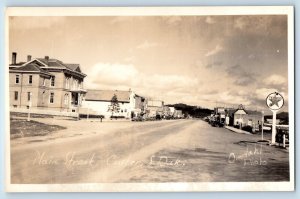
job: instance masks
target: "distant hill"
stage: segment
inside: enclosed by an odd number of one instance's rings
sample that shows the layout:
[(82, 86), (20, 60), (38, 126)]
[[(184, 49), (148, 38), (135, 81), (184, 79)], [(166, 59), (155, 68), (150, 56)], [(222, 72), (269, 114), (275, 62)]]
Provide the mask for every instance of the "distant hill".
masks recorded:
[(183, 114), (186, 116), (190, 115), (191, 116), (197, 118), (202, 118), (208, 116), (212, 113), (213, 110), (205, 108), (197, 107), (198, 106), (193, 106), (181, 103), (176, 103), (178, 104), (169, 104), (165, 106), (174, 107), (178, 110), (182, 110)]
[[(289, 124), (289, 113), (287, 112), (281, 112), (277, 114), (276, 117), (276, 118), (281, 120), (280, 124)], [(271, 115), (265, 115), (264, 117), (265, 121), (267, 119), (272, 119), (273, 116)]]

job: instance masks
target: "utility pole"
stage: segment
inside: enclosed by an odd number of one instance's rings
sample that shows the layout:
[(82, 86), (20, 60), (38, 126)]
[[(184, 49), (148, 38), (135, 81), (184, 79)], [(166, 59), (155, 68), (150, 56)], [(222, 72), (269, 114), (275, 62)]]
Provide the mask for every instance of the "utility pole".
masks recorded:
[(261, 131), (262, 135), (262, 139), (260, 140), (264, 140), (263, 134), (264, 132), (263, 128), (264, 122), (264, 111), (262, 111), (262, 116), (261, 129), (262, 127)]
[(276, 135), (276, 117), (277, 111), (272, 111), (273, 113), (272, 128), (272, 137), (271, 144), (274, 145), (276, 144), (276, 139), (275, 141)]

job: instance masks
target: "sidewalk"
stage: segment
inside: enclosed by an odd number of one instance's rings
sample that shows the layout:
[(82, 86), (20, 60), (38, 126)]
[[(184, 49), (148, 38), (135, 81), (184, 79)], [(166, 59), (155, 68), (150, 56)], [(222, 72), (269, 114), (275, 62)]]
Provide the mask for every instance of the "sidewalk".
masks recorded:
[[(116, 119), (103, 118), (102, 121), (102, 122), (131, 122), (131, 121), (130, 119), (126, 119), (122, 118)], [(95, 122), (101, 122), (101, 120), (98, 118), (88, 118), (90, 119), (84, 118), (80, 118), (80, 121), (84, 121)]]
[(246, 134), (250, 135), (254, 135), (249, 132), (239, 129), (229, 126), (224, 126), (224, 128), (225, 128), (236, 133)]

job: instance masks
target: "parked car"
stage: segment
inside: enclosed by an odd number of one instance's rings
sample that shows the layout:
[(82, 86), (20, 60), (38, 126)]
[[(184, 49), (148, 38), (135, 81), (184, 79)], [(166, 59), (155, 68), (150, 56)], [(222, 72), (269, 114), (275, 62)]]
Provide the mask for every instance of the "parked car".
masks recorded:
[(210, 124), (214, 127), (223, 127), (224, 126), (224, 122), (221, 120), (219, 115), (215, 115), (211, 117), (209, 121)]
[(286, 142), (288, 142), (289, 138), (289, 134), (288, 130), (282, 129), (277, 129), (276, 134), (276, 135), (275, 139), (277, 143), (283, 144), (283, 137), (287, 138), (286, 139)]
[(203, 117), (204, 121), (209, 122), (210, 118), (208, 117), (204, 117), (204, 119)]
[(161, 118), (162, 120), (161, 115), (157, 114), (156, 116), (156, 120), (161, 120)]
[(145, 121), (155, 121), (157, 119), (154, 117), (149, 117), (145, 118)]
[(144, 121), (144, 118), (141, 116), (135, 116), (137, 117), (133, 117), (132, 120), (133, 121)]
[(271, 131), (271, 127), (269, 126), (263, 126), (263, 130), (266, 131)]

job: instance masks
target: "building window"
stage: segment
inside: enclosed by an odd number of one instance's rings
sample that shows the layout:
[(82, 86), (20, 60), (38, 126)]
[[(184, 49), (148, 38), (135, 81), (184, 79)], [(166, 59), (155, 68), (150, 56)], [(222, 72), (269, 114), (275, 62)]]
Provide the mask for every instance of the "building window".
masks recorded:
[(42, 93), (42, 104), (44, 104), (44, 99), (46, 90), (45, 92), (45, 89)]
[(64, 104), (67, 105), (68, 105), (69, 97), (69, 95), (67, 94), (65, 94), (64, 99)]
[(31, 92), (27, 92), (27, 97), (28, 101), (31, 101)]
[(17, 100), (18, 100), (18, 91), (15, 91), (14, 94), (14, 99)]
[(16, 76), (15, 83), (18, 84), (19, 84), (20, 79), (18, 78), (21, 76), (17, 75)]
[(50, 103), (54, 103), (54, 93), (50, 93)]
[(80, 94), (78, 96), (78, 105), (81, 105), (82, 103), (82, 98)]
[(32, 77), (34, 76), (30, 75), (29, 76), (29, 84), (32, 84)]
[(76, 78), (73, 82), (73, 89), (76, 90), (78, 89), (78, 80)]
[(47, 79), (43, 78), (43, 86), (46, 86), (46, 80)]
[(51, 77), (51, 86), (54, 87), (55, 85), (55, 77)]
[(66, 89), (69, 89), (70, 82), (70, 78), (68, 76), (66, 79)]

